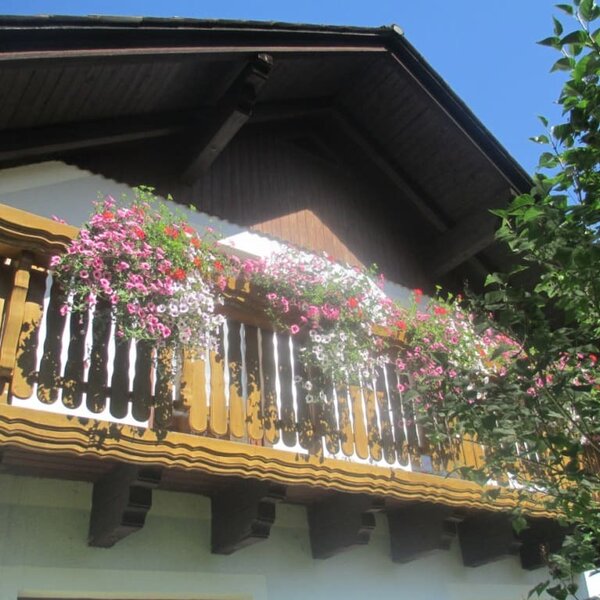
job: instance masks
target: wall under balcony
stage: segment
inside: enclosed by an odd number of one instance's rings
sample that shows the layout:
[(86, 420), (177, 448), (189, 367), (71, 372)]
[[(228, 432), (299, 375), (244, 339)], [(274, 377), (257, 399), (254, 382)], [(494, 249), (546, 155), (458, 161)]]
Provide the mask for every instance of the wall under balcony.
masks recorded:
[(0, 599), (7, 600), (22, 598), (65, 598), (179, 600), (313, 600), (328, 599), (361, 600), (372, 597), (382, 600), (408, 599), (413, 600), (520, 600), (545, 573), (522, 571), (516, 556), (476, 569), (462, 567), (458, 545), (455, 541), (451, 549), (405, 565), (392, 564), (389, 555), (389, 539), (384, 517), (379, 517), (370, 544), (322, 561), (311, 559), (305, 507), (278, 504), (276, 523), (268, 540), (241, 550), (229, 557), (210, 554), (210, 500), (202, 496), (156, 491), (145, 527), (109, 549), (90, 548), (86, 542), (92, 486), (85, 483), (0, 475)]

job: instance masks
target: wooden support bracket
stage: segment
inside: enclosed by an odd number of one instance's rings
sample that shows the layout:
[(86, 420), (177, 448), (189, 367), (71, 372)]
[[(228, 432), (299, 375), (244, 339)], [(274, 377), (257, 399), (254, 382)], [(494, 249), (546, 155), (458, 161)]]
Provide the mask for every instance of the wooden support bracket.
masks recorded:
[(94, 484), (88, 541), (89, 546), (109, 548), (118, 541), (142, 528), (152, 503), (152, 490), (160, 483), (161, 473), (159, 469), (150, 467), (137, 467), (133, 465), (120, 465), (104, 476)]
[(521, 543), (515, 535), (509, 515), (500, 513), (481, 513), (470, 516), (457, 526), (464, 565), (470, 567), (477, 567), (511, 555), (519, 554)]
[(286, 491), (284, 486), (267, 482), (262, 482), (246, 480), (226, 490), (221, 491), (211, 498), (211, 550), (213, 554), (219, 554), (228, 555), (242, 548), (268, 538), (276, 515), (275, 503), (285, 498)]
[(422, 557), (439, 550), (449, 550), (452, 541), (456, 536), (457, 524), (463, 520), (463, 516), (453, 508), (444, 505), (424, 504), (414, 504), (391, 511), (387, 513), (390, 535), (392, 560), (396, 563), (406, 563)]
[(212, 164), (245, 123), (249, 120), (258, 97), (270, 74), (273, 62), (272, 57), (267, 54), (258, 54), (255, 59), (249, 62), (225, 94), (221, 102), (221, 115), (204, 134), (191, 161), (186, 167), (182, 175), (182, 180), (191, 185), (200, 175), (208, 170)]
[(528, 522), (528, 527), (519, 533), (519, 538), (522, 543), (520, 554), (522, 568), (526, 570), (533, 570), (546, 566), (549, 555), (559, 551), (562, 546), (565, 537), (568, 532), (567, 528), (560, 525), (557, 521), (550, 519), (534, 519)]
[(343, 494), (337, 493), (309, 507), (308, 512), (309, 530), (312, 555), (314, 559), (325, 559), (350, 549), (356, 546), (368, 544), (372, 532), (376, 525), (374, 513), (384, 510), (383, 501), (379, 499), (360, 494)]

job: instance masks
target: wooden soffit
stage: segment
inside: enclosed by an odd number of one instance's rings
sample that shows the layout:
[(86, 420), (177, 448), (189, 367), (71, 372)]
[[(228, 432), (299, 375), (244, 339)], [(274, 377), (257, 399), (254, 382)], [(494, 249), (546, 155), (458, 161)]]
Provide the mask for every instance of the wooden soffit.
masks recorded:
[[(89, 458), (115, 460), (140, 465), (150, 465), (188, 470), (220, 476), (238, 476), (287, 485), (306, 485), (337, 491), (381, 496), (391, 500), (411, 502), (432, 502), (454, 507), (505, 511), (517, 506), (517, 496), (508, 489), (493, 501), (486, 499), (483, 488), (473, 482), (421, 473), (342, 461), (270, 448), (169, 431), (161, 440), (152, 430), (127, 426), (121, 426), (98, 420), (76, 419), (63, 415), (43, 412), (0, 403), (0, 446), (8, 445), (45, 453), (66, 453)], [(521, 505), (531, 516), (546, 517), (552, 516), (545, 508), (541, 497), (532, 495), (531, 500)]]

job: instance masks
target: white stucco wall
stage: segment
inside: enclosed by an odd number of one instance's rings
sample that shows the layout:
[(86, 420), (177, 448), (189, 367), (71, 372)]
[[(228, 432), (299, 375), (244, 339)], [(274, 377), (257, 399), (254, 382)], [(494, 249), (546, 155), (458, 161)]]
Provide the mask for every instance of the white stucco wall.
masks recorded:
[(404, 565), (393, 564), (389, 556), (389, 540), (385, 517), (377, 515), (377, 527), (368, 546), (360, 547), (324, 561), (311, 559), (305, 508), (300, 506), (278, 505), (276, 522), (269, 539), (244, 549), (230, 556), (218, 556), (210, 554), (210, 501), (202, 496), (156, 491), (145, 527), (109, 549), (89, 548), (86, 543), (92, 488), (92, 484), (0, 475), (0, 599), (15, 600), (20, 596), (71, 598), (178, 600), (309, 600), (366, 600), (518, 600), (526, 597), (527, 592), (542, 574), (523, 572), (515, 556), (474, 570), (463, 567), (457, 542), (447, 551)]

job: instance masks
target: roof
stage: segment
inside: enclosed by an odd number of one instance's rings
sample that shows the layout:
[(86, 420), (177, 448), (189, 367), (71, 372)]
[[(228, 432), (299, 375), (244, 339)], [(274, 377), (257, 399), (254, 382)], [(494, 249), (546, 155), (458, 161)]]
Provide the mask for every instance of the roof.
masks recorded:
[[(478, 259), (493, 265), (505, 259), (499, 249), (489, 246), (494, 234), (488, 211), (506, 202), (512, 193), (526, 191), (532, 186), (528, 175), (409, 42), (396, 25), (373, 28), (263, 22), (141, 17), (1, 16), (0, 25), (0, 164), (16, 165), (36, 157), (56, 157), (73, 146), (63, 142), (88, 130), (88, 140), (127, 123), (146, 131), (151, 118), (155, 136), (179, 132), (187, 120), (211, 120), (229, 86), (252, 57), (266, 53), (273, 58), (273, 70), (255, 104), (251, 122), (326, 117), (322, 131), (333, 126), (363, 150), (368, 159), (406, 197), (425, 222), (423, 234), (433, 248), (462, 240), (455, 258), (444, 269), (453, 269), (483, 250), (486, 255)], [(485, 242), (479, 237), (466, 244), (464, 232), (456, 227), (471, 218), (469, 229), (485, 231)], [(24, 144), (22, 131), (37, 133)], [(108, 136), (105, 144), (119, 139)]]

